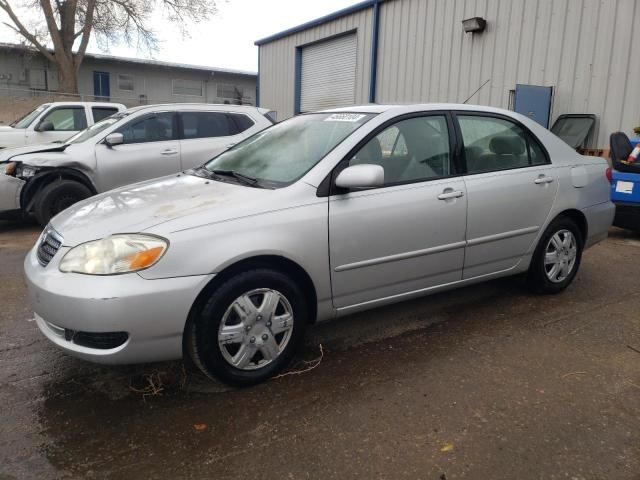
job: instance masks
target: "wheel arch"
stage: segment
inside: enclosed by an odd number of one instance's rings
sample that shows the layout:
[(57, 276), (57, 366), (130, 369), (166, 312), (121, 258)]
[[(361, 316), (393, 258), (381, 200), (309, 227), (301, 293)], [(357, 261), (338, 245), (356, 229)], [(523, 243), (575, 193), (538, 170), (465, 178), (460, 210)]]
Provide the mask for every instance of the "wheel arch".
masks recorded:
[(196, 312), (200, 310), (213, 291), (230, 278), (244, 271), (259, 268), (268, 268), (282, 273), (290, 277), (299, 284), (308, 301), (310, 323), (315, 323), (317, 312), (317, 295), (315, 286), (311, 278), (304, 268), (291, 259), (278, 255), (258, 255), (239, 260), (229, 265), (217, 274), (200, 292), (191, 306), (183, 331), (183, 358), (187, 358), (188, 347), (186, 341), (188, 337), (187, 333), (191, 327)]
[(57, 168), (48, 168), (40, 171), (26, 183), (20, 195), (20, 204), (23, 211), (28, 212), (32, 210), (36, 196), (45, 186), (57, 180), (71, 180), (82, 184), (88, 188), (94, 196), (98, 193), (95, 187), (89, 177), (81, 171), (72, 168), (64, 167)]
[(586, 244), (587, 240), (588, 232), (588, 223), (586, 217), (582, 211), (575, 209), (567, 209), (557, 214), (553, 221), (561, 217), (565, 217), (569, 218), (574, 221), (580, 230), (582, 237), (583, 244)]

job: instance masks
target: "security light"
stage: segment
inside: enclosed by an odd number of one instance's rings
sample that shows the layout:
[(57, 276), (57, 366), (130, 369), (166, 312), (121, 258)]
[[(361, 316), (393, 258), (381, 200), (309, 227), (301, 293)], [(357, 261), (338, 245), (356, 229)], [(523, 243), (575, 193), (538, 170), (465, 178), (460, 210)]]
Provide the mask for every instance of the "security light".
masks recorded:
[(463, 26), (465, 33), (480, 33), (484, 31), (486, 27), (486, 20), (480, 17), (474, 17), (462, 21)]

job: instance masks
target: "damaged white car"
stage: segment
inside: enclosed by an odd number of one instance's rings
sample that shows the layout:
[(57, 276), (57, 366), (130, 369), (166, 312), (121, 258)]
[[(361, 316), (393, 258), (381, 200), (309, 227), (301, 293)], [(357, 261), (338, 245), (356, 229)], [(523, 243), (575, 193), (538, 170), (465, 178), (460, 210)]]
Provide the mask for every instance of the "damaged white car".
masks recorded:
[(172, 104), (135, 107), (111, 116), (78, 133), (62, 144), (8, 149), (0, 153), (0, 217), (33, 214), (41, 225), (46, 225), (53, 216), (75, 203), (96, 194), (118, 187), (199, 166), (241, 140), (273, 124), (269, 110), (246, 106), (200, 104)]

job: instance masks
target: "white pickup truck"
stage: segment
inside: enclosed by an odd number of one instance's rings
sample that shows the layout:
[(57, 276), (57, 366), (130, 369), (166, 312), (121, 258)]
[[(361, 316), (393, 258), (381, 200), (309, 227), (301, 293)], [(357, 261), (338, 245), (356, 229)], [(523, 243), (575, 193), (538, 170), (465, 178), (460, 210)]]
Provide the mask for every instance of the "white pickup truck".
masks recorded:
[(124, 105), (116, 103), (100, 102), (54, 102), (43, 104), (8, 126), (0, 126), (0, 148), (15, 147), (36, 144), (42, 144), (63, 141), (80, 131), (113, 114), (126, 109)]

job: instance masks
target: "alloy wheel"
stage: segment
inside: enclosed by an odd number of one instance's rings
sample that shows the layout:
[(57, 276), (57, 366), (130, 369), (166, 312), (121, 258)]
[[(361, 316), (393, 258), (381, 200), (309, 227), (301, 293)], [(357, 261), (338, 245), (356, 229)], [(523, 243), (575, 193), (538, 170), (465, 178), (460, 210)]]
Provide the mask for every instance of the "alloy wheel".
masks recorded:
[(227, 309), (220, 324), (218, 335), (218, 344), (223, 357), (230, 365), (241, 370), (253, 370), (264, 367), (272, 362), (284, 351), (292, 336), (294, 317), (292, 308), (286, 297), (276, 290), (264, 288), (249, 291), (236, 298)]
[(563, 229), (556, 232), (549, 240), (545, 249), (544, 266), (545, 273), (548, 279), (554, 283), (560, 283), (567, 279), (573, 271), (577, 257), (577, 244), (576, 239), (572, 232), (566, 229)]

